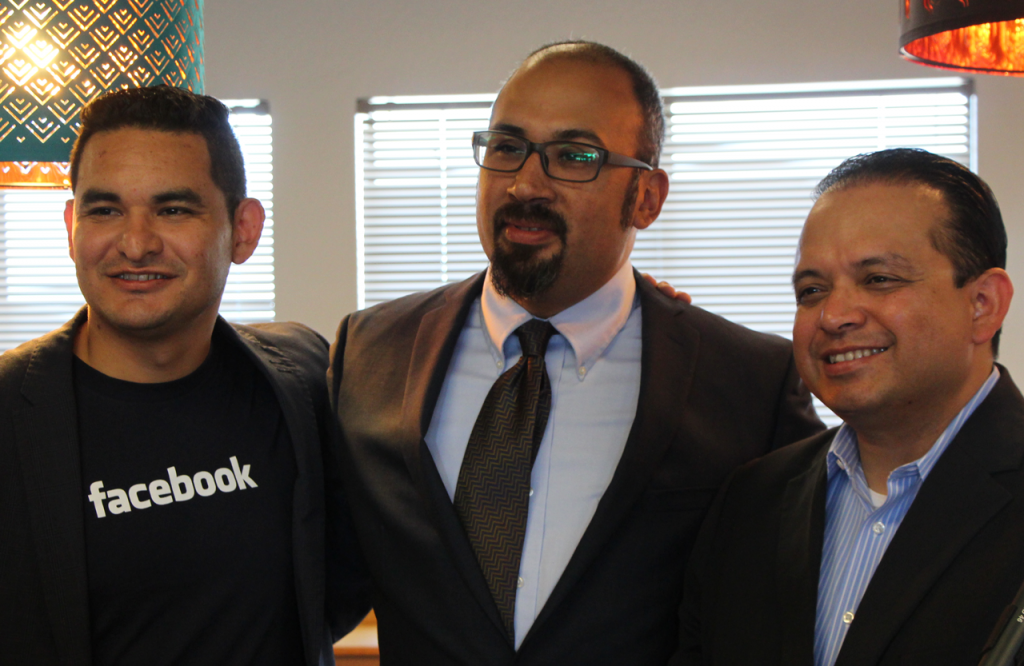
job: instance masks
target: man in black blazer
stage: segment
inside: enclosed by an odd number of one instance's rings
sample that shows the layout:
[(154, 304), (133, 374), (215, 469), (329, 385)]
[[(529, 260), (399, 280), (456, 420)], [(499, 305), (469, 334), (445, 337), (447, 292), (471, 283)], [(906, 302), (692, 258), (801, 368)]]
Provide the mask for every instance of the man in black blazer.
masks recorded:
[(743, 466), (726, 485), (710, 513), (692, 557), (681, 614), (682, 647), (673, 664), (903, 664), (978, 664), (988, 636), (1024, 578), (1024, 400), (1004, 367), (994, 365), (998, 336), (1014, 290), (1005, 269), (1007, 236), (990, 188), (961, 164), (923, 151), (900, 149), (851, 158), (823, 181), (801, 237), (794, 279), (798, 308), (794, 329), (794, 349), (800, 373), (813, 392), (846, 421), (844, 425)]
[(321, 445), (334, 433), (326, 392), (327, 342), (313, 331), (295, 324), (232, 326), (216, 315), (230, 263), (246, 261), (258, 244), (265, 214), (258, 200), (246, 198), (242, 158), (223, 105), (215, 100), (168, 87), (115, 92), (83, 110), (83, 128), (71, 159), (74, 196), (65, 213), (70, 249), (87, 306), (62, 328), (0, 355), (0, 662), (15, 664), (333, 664), (332, 642), (368, 609), (344, 513), (332, 517), (332, 589), (326, 591), (324, 477)]
[[(351, 314), (340, 325), (329, 382), (344, 440), (338, 453), (361, 546), (371, 572), (382, 664), (663, 664), (675, 648), (682, 575), (697, 528), (719, 484), (736, 465), (822, 428), (796, 375), (788, 341), (753, 332), (697, 308), (665, 297), (631, 270), (628, 259), (636, 231), (655, 222), (667, 194), (668, 176), (656, 166), (663, 136), (661, 103), (653, 80), (639, 65), (603, 45), (577, 41), (546, 47), (531, 55), (504, 86), (492, 110), (491, 129), (474, 137), (480, 173), (477, 225), (491, 268), (469, 280)], [(544, 359), (552, 390), (551, 411), (530, 473), (529, 510), (511, 621), (499, 604), (457, 507), (469, 431), (502, 367), (518, 368), (514, 327), (533, 317), (555, 326)], [(496, 329), (508, 325), (502, 343)]]

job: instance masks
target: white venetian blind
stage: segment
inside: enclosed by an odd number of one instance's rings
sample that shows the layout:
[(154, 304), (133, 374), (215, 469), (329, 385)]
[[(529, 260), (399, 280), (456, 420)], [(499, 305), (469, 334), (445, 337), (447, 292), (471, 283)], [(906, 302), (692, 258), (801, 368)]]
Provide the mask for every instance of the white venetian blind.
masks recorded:
[[(68, 255), (67, 237), (63, 219), (64, 202), (71, 196), (69, 191), (34, 191), (0, 190), (0, 353), (58, 327), (70, 318), (84, 302), (77, 285), (74, 266)], [(245, 161), (248, 195), (260, 199), (267, 210), (268, 216), (258, 250), (244, 265), (232, 265), (220, 312), (231, 321), (252, 322), (273, 320), (275, 305), (273, 231), (272, 126), (267, 103), (256, 100), (222, 100), (231, 110), (230, 120), (240, 143)]]
[(357, 233), (359, 268), (359, 307), (364, 307), (468, 277), (488, 264), (478, 241), (475, 217), (475, 189), (478, 171), (472, 156), (471, 132), (486, 128), (494, 95), (468, 96), (372, 98), (368, 101), (360, 100), (356, 121)]

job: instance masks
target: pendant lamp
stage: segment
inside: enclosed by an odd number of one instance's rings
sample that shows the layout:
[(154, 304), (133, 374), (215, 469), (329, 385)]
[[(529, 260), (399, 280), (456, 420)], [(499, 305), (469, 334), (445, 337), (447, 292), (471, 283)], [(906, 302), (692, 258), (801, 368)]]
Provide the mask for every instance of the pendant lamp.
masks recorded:
[(79, 114), (84, 105), (105, 92), (121, 88), (150, 86), (162, 83), (199, 92), (204, 88), (202, 0), (0, 0), (0, 188), (25, 187), (70, 188), (67, 160), (80, 126)]
[(959, 71), (1024, 76), (1024, 0), (900, 0), (901, 28), (900, 46), (902, 55), (909, 60), (936, 67)]

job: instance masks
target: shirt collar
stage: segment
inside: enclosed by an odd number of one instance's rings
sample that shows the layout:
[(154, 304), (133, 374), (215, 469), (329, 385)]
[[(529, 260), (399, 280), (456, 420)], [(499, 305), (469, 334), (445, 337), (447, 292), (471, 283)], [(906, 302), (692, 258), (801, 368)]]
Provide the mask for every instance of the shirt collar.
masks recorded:
[[(965, 422), (990, 393), (1000, 376), (998, 368), (994, 366), (992, 371), (984, 383), (954, 418), (924, 456), (892, 471), (889, 478), (917, 474), (923, 482), (953, 439), (954, 439)], [(833, 439), (827, 455), (827, 475), (830, 480), (838, 470), (844, 470), (852, 480), (863, 477), (856, 433), (848, 424), (844, 423)]]
[[(637, 307), (636, 286), (631, 264), (627, 261), (602, 287), (585, 299), (550, 318), (550, 322), (569, 343), (575, 355), (578, 378), (582, 381), (606, 348), (625, 325), (633, 309)], [(493, 354), (503, 359), (504, 342), (520, 326), (534, 317), (512, 299), (500, 295), (491, 282), (491, 268), (488, 268), (481, 299), (481, 306), (484, 332)]]

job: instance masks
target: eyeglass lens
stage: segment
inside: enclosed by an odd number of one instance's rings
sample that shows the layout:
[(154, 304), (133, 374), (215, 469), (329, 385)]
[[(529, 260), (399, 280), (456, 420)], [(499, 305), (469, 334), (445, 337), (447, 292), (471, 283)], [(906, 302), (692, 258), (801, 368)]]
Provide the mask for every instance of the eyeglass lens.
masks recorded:
[[(554, 142), (543, 145), (545, 171), (550, 177), (572, 181), (590, 181), (597, 175), (602, 163), (601, 153), (595, 148), (582, 144), (571, 142)], [(529, 153), (529, 143), (524, 139), (508, 135), (495, 133), (480, 133), (474, 143), (476, 161), (482, 167), (499, 171), (513, 172), (522, 167)]]

